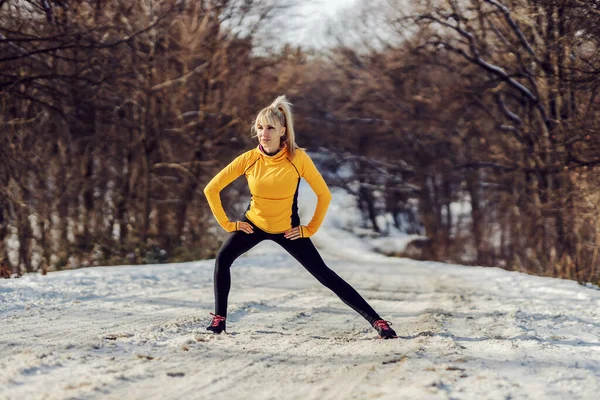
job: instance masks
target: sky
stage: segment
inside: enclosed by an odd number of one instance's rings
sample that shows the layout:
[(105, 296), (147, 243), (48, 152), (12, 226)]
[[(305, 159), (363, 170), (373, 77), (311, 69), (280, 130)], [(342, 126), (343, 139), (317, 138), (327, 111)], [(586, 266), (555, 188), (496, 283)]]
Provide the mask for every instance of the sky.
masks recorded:
[(367, 2), (356, 0), (311, 0), (299, 3), (291, 11), (292, 18), (284, 17), (278, 21), (278, 32), (282, 32), (288, 43), (306, 48), (312, 48), (321, 49), (337, 45), (341, 41), (345, 46), (360, 47), (366, 43), (376, 48), (381, 45), (381, 40), (394, 43), (405, 39), (409, 32), (405, 30), (397, 31), (398, 27), (390, 23), (404, 13), (410, 12), (415, 4), (409, 0), (371, 0)]
[(292, 25), (297, 28), (287, 30), (286, 35), (288, 42), (296, 46), (315, 47), (322, 47), (326, 42), (326, 29), (328, 24), (332, 22), (336, 23), (343, 19), (344, 12), (355, 7), (359, 1), (357, 0), (313, 0), (300, 3), (294, 14), (297, 15), (293, 20)]
[(316, 0), (313, 2), (306, 2), (303, 6), (301, 13), (305, 24), (301, 34), (291, 39), (299, 42), (310, 43), (319, 40), (319, 36), (324, 35), (327, 23), (331, 21), (336, 22), (340, 22), (343, 12), (356, 6), (357, 0)]

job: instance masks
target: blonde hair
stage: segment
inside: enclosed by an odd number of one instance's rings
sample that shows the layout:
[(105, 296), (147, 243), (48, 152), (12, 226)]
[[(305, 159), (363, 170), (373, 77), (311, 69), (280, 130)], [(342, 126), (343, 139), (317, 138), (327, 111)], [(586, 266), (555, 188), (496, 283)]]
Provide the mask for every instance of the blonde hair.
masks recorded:
[(257, 124), (268, 125), (272, 125), (278, 128), (284, 126), (286, 130), (281, 140), (287, 148), (291, 158), (293, 159), (295, 155), (295, 151), (299, 148), (295, 141), (295, 134), (293, 126), (292, 105), (288, 100), (284, 94), (276, 98), (271, 104), (260, 111), (254, 120), (251, 129), (253, 138), (257, 137)]

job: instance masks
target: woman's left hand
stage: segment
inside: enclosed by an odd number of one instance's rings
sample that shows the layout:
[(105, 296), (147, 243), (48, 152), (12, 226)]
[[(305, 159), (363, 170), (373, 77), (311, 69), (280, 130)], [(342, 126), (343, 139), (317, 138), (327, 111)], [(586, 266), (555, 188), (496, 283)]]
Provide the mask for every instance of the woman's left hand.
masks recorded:
[(299, 225), (298, 227), (294, 227), (284, 233), (284, 237), (291, 240), (295, 240), (301, 238), (300, 229)]

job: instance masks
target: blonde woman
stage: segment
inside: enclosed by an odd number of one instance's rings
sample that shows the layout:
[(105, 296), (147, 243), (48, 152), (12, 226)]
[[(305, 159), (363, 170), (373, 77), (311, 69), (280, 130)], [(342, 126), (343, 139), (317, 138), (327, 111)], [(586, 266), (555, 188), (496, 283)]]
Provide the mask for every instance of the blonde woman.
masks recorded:
[[(382, 319), (357, 291), (326, 265), (310, 239), (317, 231), (322, 223), (331, 200), (331, 194), (324, 180), (311, 159), (295, 142), (291, 105), (284, 96), (279, 96), (271, 105), (260, 111), (255, 120), (252, 131), (259, 142), (257, 147), (238, 156), (209, 182), (204, 191), (211, 209), (217, 221), (230, 234), (217, 254), (214, 275), (215, 309), (211, 323), (206, 329), (217, 334), (226, 331), (227, 304), (231, 283), (230, 267), (237, 258), (264, 240), (272, 240), (281, 246), (307, 269), (316, 279), (335, 293), (342, 301), (361, 315), (376, 329), (380, 337), (386, 339), (398, 337), (388, 322)], [(241, 175), (246, 175), (251, 194), (249, 207), (241, 221), (229, 221), (220, 201), (220, 191)], [(316, 209), (313, 217), (307, 225), (300, 225), (297, 203), (298, 189), (301, 178), (305, 179), (318, 197)]]

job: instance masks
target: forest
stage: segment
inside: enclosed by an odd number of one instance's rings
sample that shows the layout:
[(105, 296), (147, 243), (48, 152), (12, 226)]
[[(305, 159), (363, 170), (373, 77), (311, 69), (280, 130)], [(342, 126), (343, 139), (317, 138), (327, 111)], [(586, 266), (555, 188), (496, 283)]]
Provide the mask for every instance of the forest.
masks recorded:
[[(327, 155), (321, 167), (330, 187), (341, 187), (354, 195), (364, 214), (364, 227), (385, 236), (378, 216), (389, 215), (397, 229), (428, 237), (424, 259), (492, 266), (534, 274), (600, 283), (600, 179), (596, 174), (600, 165), (600, 0), (423, 0), (419, 1), (383, 0), (360, 2), (338, 25), (330, 27), (331, 44), (323, 49), (291, 45), (262, 28), (282, 19), (292, 3), (261, 0), (81, 0), (0, 0), (0, 237), (3, 241), (0, 257), (6, 275), (92, 266), (197, 260), (214, 257), (225, 232), (217, 231), (202, 191), (207, 182), (234, 157), (256, 145), (249, 132), (254, 115), (281, 93), (293, 102), (298, 145)], [(222, 194), (226, 209), (231, 209), (247, 188), (238, 181)], [(336, 174), (342, 164), (351, 174)], [(458, 219), (456, 207), (468, 211)]]

